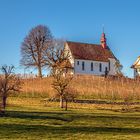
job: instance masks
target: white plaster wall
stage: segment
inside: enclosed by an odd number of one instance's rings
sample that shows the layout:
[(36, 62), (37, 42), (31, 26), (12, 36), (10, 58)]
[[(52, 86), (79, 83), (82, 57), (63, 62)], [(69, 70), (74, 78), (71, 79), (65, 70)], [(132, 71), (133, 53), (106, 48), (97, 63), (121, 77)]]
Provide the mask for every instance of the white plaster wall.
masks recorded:
[(139, 56), (133, 65), (134, 65), (135, 69), (134, 67), (134, 77), (137, 78), (135, 77), (140, 76), (140, 56)]
[[(74, 65), (74, 70), (75, 74), (87, 74), (100, 75), (104, 75), (105, 73), (105, 67), (106, 69), (106, 66), (109, 71), (109, 67), (108, 62), (103, 62), (95, 61), (87, 60), (75, 59), (74, 63), (75, 67)], [(82, 62), (86, 63), (85, 64), (85, 68), (86, 69), (82, 70)], [(99, 66), (101, 62), (102, 66), (102, 70), (100, 73)], [(91, 71), (91, 62), (93, 62), (93, 71)], [(79, 65), (77, 65), (77, 61), (79, 61)]]
[(116, 60), (112, 58), (109, 58), (110, 64), (110, 68), (109, 75), (114, 75), (118, 72), (116, 72), (117, 70), (116, 65), (115, 67)]
[(136, 69), (134, 69), (134, 75), (135, 79), (138, 74)]
[(140, 65), (140, 60), (139, 58), (137, 65)]
[(135, 77), (140, 76), (140, 68), (136, 69), (134, 69), (134, 77), (137, 78)]
[(66, 55), (68, 52), (69, 56), (69, 60), (72, 65), (73, 68), (74, 66), (74, 59), (70, 50), (67, 43), (66, 42), (64, 48), (65, 46)]

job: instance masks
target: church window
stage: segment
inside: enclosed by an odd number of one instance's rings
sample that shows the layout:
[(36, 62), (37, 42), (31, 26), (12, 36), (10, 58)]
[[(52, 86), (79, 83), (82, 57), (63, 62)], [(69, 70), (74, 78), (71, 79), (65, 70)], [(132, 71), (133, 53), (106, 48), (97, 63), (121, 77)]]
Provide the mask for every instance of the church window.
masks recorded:
[(91, 62), (91, 71), (93, 71), (93, 62)]
[(83, 72), (85, 68), (85, 63), (83, 61), (82, 63), (82, 68)]
[(100, 62), (99, 67), (99, 71), (102, 72), (102, 64)]
[(77, 61), (77, 65), (79, 65), (79, 61)]

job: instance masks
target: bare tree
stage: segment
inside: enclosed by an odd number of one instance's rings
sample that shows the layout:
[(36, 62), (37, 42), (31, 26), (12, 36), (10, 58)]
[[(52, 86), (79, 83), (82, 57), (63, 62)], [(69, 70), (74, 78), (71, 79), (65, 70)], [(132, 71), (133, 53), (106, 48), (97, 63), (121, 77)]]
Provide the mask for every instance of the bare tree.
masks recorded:
[(73, 77), (74, 76), (70, 74), (69, 71), (72, 67), (70, 63), (69, 57), (70, 58), (69, 52), (65, 50), (64, 46), (64, 42), (61, 40), (56, 40), (52, 43), (54, 44), (50, 51), (48, 52), (50, 53), (47, 53), (48, 60), (48, 64), (51, 70), (51, 75), (52, 75), (54, 79), (52, 85), (52, 87), (56, 90), (59, 95), (60, 99), (60, 107), (63, 108), (63, 104), (64, 96), (66, 93), (68, 87)]
[(65, 101), (65, 109), (67, 112), (68, 105), (68, 101), (74, 101), (74, 100), (76, 97), (78, 93), (79, 92), (71, 87), (69, 87), (65, 90), (65, 94), (64, 92), (63, 97)]
[(14, 66), (7, 66), (5, 65), (1, 67), (1, 70), (2, 74), (0, 76), (0, 89), (1, 105), (1, 111), (4, 113), (5, 112), (6, 104), (7, 99), (9, 95), (12, 91), (19, 91), (21, 82), (20, 83), (20, 78), (14, 74)]
[(63, 108), (63, 101), (67, 99), (68, 95), (67, 89), (72, 79), (72, 75), (65, 75), (64, 77), (63, 73), (66, 72), (59, 69), (59, 72), (58, 70), (56, 74), (56, 72), (52, 72), (52, 75), (54, 79), (52, 85), (52, 87), (56, 90), (58, 95), (59, 95), (60, 99), (60, 108)]
[(122, 77), (123, 75), (122, 70), (123, 66), (121, 64), (119, 60), (118, 59), (115, 63), (115, 65), (116, 75)]
[(32, 67), (34, 67), (38, 69), (38, 77), (42, 78), (42, 68), (47, 65), (46, 62), (46, 58), (44, 54), (45, 53), (47, 52), (49, 47), (51, 43), (53, 38), (49, 28), (47, 26), (39, 25), (29, 31), (29, 33), (25, 38), (21, 46), (21, 53), (22, 57), (20, 63), (27, 68)]

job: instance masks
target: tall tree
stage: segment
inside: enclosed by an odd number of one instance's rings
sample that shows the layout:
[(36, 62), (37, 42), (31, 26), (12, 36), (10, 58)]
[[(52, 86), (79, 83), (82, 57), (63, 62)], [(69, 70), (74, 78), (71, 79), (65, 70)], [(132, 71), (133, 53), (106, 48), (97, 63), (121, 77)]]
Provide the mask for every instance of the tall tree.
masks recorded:
[(19, 91), (21, 82), (19, 77), (18, 76), (14, 74), (14, 66), (9, 66), (5, 65), (1, 67), (1, 70), (2, 74), (0, 76), (0, 89), (1, 105), (1, 111), (4, 113), (5, 112), (6, 104), (7, 99), (9, 95), (12, 91)]
[(32, 28), (28, 35), (25, 38), (21, 46), (21, 53), (22, 57), (20, 63), (27, 68), (32, 67), (34, 67), (38, 69), (38, 77), (42, 78), (42, 68), (47, 65), (46, 62), (46, 58), (44, 54), (45, 53), (47, 52), (49, 47), (51, 44), (53, 38), (50, 30), (47, 26), (39, 25), (34, 28)]

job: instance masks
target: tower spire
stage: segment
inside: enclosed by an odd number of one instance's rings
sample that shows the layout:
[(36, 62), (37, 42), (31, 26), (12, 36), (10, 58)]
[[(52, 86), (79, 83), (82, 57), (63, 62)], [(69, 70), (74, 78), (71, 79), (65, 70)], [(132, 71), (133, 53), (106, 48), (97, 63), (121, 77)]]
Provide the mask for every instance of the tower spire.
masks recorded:
[(100, 39), (101, 43), (102, 48), (107, 49), (106, 39), (104, 31), (104, 24), (103, 26), (103, 31), (101, 37), (101, 41)]
[(103, 34), (104, 32), (104, 23), (102, 26)]

